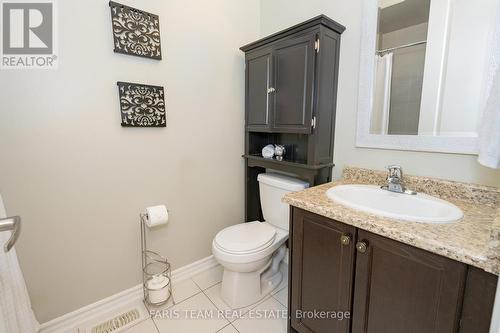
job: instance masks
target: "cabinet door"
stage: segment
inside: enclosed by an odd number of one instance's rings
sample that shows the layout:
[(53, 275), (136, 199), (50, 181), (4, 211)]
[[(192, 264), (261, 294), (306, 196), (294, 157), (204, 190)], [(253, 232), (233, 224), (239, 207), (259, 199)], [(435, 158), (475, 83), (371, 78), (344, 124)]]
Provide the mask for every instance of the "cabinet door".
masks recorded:
[[(355, 228), (309, 212), (293, 208), (292, 215), (291, 294), (291, 326), (300, 333), (311, 332), (319, 333), (326, 332), (334, 332), (338, 333), (349, 332), (350, 322), (349, 318), (341, 320), (337, 318), (311, 318), (315, 312), (324, 311), (332, 316), (332, 312), (351, 312), (352, 285), (354, 265), (354, 242)], [(341, 243), (341, 236), (349, 237), (349, 242)]]
[(484, 271), (478, 268), (473, 267), (469, 267), (468, 270), (461, 318), (460, 333), (486, 333), (490, 332), (490, 326), (492, 318), (492, 314), (495, 301), (495, 294), (498, 283), (498, 276)]
[(249, 53), (246, 57), (246, 123), (247, 129), (254, 130), (270, 130), (270, 91), (267, 91), (270, 87), (272, 59), (270, 48)]
[(304, 36), (290, 39), (276, 44), (274, 48), (273, 55), (274, 60), (273, 64), (274, 68), (273, 87), (274, 88), (273, 129), (278, 132), (311, 133), (313, 84), (314, 76), (315, 50), (314, 46), (316, 38), (316, 34), (311, 34)]
[[(466, 270), (466, 265), (447, 258), (360, 230), (358, 234), (355, 281), (353, 313), (353, 333), (399, 333), (403, 332), (422, 333), (452, 333), (457, 332)], [(366, 251), (359, 247), (366, 244)]]

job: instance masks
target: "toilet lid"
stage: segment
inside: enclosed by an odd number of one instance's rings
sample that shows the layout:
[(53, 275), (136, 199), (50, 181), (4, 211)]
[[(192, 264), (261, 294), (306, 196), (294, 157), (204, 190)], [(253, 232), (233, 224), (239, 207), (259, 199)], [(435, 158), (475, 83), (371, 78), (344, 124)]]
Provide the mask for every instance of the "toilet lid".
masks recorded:
[(247, 253), (265, 248), (271, 245), (275, 238), (276, 234), (276, 229), (268, 224), (255, 221), (256, 222), (242, 223), (228, 227), (222, 230), (216, 235), (215, 240), (216, 244), (221, 248), (230, 253)]

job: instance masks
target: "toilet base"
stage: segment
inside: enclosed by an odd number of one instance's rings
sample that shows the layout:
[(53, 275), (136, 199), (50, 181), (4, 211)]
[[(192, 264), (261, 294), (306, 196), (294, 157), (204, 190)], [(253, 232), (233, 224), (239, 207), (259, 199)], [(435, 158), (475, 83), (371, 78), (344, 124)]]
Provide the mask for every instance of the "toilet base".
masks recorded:
[(221, 296), (224, 301), (228, 305), (234, 310), (248, 306), (257, 302), (266, 296), (280, 284), (283, 278), (283, 274), (279, 270), (279, 266), (286, 254), (286, 246), (282, 245), (279, 250), (275, 252), (272, 258), (262, 268), (255, 272), (237, 272), (224, 268), (221, 291)]

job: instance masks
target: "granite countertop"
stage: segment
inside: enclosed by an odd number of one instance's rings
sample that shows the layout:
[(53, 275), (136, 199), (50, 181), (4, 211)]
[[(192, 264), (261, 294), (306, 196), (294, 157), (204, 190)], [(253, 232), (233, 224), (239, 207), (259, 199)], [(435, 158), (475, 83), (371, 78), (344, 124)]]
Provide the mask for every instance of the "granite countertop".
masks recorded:
[(329, 188), (342, 184), (384, 184), (386, 173), (377, 171), (349, 167), (344, 170), (344, 176), (342, 180), (314, 187), (298, 192), (288, 194), (284, 197), (283, 201), (293, 206), (333, 219), (376, 234), (438, 254), (485, 270), (492, 273), (499, 275), (500, 271), (500, 223), (498, 203), (500, 196), (500, 189), (496, 188), (415, 176), (405, 176), (405, 182), (408, 188), (444, 199), (458, 206), (464, 212), (464, 217), (456, 223), (450, 224), (431, 224), (400, 221), (358, 211), (335, 203), (326, 196), (326, 192)]

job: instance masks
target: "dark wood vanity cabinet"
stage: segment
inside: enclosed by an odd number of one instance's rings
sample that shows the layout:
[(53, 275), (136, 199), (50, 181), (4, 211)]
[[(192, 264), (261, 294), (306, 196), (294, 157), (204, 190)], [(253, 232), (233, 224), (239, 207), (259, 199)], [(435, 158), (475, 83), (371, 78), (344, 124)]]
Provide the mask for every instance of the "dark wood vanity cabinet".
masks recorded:
[[(290, 230), (289, 305), (290, 313), (289, 332), (312, 333), (345, 333), (399, 333), (403, 332), (422, 333), (488, 333), (491, 317), (495, 287), (498, 277), (467, 265), (384, 237), (379, 236), (304, 210), (292, 207), (291, 212)], [(302, 313), (309, 310), (309, 317), (315, 311), (350, 312), (350, 319), (339, 320), (335, 318), (327, 319), (316, 317), (310, 318)]]

